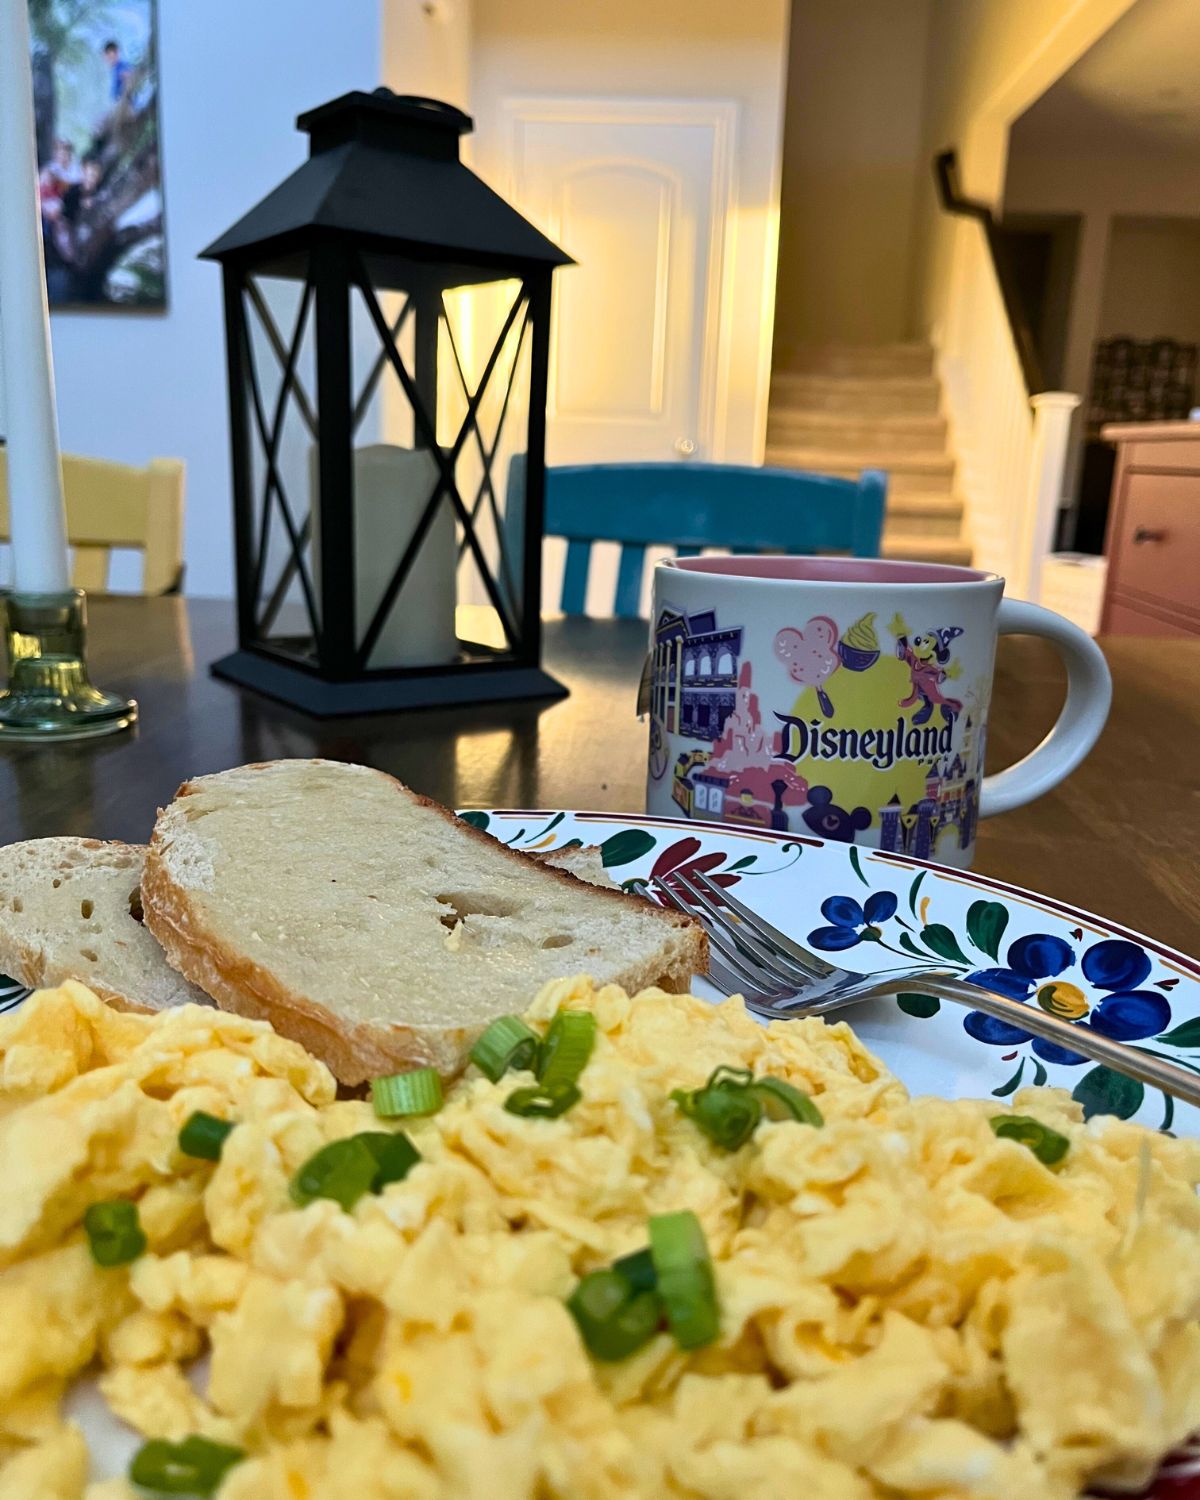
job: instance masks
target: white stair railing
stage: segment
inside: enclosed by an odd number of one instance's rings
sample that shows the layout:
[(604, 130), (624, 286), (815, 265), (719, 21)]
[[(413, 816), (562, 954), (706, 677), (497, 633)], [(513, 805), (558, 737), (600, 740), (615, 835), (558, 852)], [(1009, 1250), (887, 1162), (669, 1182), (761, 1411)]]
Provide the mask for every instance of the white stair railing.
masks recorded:
[(1030, 390), (989, 241), (990, 216), (979, 205), (962, 204), (968, 212), (957, 218), (948, 302), (937, 344), (939, 368), (958, 467), (958, 481), (976, 566), (1004, 575), (1010, 595), (1037, 601), (1043, 564), (1053, 545), (1062, 494), (1070, 420), (1080, 397), (1066, 392)]

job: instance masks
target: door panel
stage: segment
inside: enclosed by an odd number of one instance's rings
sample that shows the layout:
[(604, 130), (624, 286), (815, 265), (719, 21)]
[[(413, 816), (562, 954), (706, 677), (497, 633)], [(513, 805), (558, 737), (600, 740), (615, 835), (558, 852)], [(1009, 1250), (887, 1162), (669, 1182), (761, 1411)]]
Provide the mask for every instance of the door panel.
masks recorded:
[[(560, 215), (574, 246), (573, 254), (587, 273), (566, 275), (560, 282), (554, 345), (553, 415), (560, 418), (653, 418), (661, 415), (663, 405), (672, 220), (678, 218), (678, 184), (663, 174), (609, 165), (582, 169), (561, 184)], [(622, 309), (624, 379), (613, 379), (604, 361), (594, 359), (594, 351), (609, 342), (613, 309)], [(620, 215), (613, 214), (612, 204), (621, 204)]]
[[(523, 100), (510, 105), (514, 120), (513, 190), (521, 209), (579, 262), (557, 274), (546, 453), (550, 463), (677, 459), (683, 451), (711, 458), (723, 248), (729, 194), (727, 106), (715, 104), (704, 119), (704, 106), (648, 106), (645, 119), (631, 119), (628, 101), (576, 101), (573, 108), (547, 100)], [(670, 118), (673, 107), (691, 115), (684, 120)]]

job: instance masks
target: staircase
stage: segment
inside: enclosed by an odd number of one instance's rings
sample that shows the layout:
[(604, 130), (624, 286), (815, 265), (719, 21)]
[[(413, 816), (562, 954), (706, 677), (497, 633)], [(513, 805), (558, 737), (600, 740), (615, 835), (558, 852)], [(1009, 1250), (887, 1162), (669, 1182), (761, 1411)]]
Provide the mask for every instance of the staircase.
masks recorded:
[(855, 477), (865, 467), (880, 468), (888, 473), (888, 497), (882, 548), (883, 557), (970, 564), (973, 550), (963, 535), (963, 504), (955, 492), (955, 457), (948, 451), (946, 420), (941, 414), (941, 393), (929, 346), (921, 344), (894, 344), (875, 347), (838, 346), (776, 350), (767, 436), (766, 464)]

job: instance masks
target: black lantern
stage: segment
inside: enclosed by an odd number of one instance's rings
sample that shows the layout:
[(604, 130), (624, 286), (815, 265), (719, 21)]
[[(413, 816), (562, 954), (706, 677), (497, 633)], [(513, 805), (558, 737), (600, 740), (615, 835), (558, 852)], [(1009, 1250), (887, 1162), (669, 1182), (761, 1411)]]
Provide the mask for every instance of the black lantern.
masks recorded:
[(552, 272), (568, 258), (459, 161), (459, 138), (473, 122), (445, 103), (380, 91), (346, 95), (298, 118), (311, 139), (309, 160), (203, 253), (223, 266), (234, 491), (239, 649), (212, 667), (219, 675), (319, 715), (565, 694), (539, 664), (545, 418)]

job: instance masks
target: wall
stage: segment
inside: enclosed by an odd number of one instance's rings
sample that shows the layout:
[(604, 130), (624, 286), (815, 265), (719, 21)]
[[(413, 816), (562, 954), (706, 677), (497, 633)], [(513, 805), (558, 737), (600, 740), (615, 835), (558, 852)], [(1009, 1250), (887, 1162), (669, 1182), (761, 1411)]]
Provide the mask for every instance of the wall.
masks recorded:
[[(1079, 254), (1069, 316), (1063, 376), (1064, 388), (1086, 395), (1094, 345), (1100, 336), (1112, 223), (1115, 218), (1191, 218), (1200, 204), (1200, 152), (1172, 154), (1153, 147), (1113, 149), (1055, 155), (1045, 139), (1019, 125), (1014, 129), (1005, 191), (1006, 210), (1022, 213), (1079, 213), (1082, 220)], [(1193, 260), (1192, 287), (1200, 280), (1200, 260)]]
[(436, 97), (470, 112), (470, 50), (472, 30), (472, 0), (382, 0), (382, 81), (396, 92)]
[(918, 176), (912, 310), (914, 331), (936, 335), (947, 304), (955, 224), (937, 205), (929, 164), (938, 151), (953, 146), (958, 152), (962, 186), (967, 195), (998, 205), (1003, 191), (1009, 131), (1013, 121), (1121, 16), (1136, 0), (933, 0), (927, 72), (928, 84), (922, 131), (922, 168)]
[(1117, 218), (1113, 222), (1109, 240), (1104, 291), (1100, 309), (1098, 335), (1102, 339), (1125, 334), (1145, 340), (1167, 335), (1183, 341), (1200, 342), (1200, 220), (1142, 219)]
[(724, 457), (731, 461), (758, 461), (761, 457), (770, 354), (777, 249), (780, 144), (787, 17), (786, 0), (759, 0), (731, 7), (726, 0), (605, 0), (602, 5), (551, 3), (547, 0), (475, 0), (472, 91), (477, 128), (472, 165), (500, 192), (510, 191), (500, 105), (506, 97), (517, 95), (608, 96), (733, 99), (741, 106), (736, 166), (738, 203), (732, 237), (733, 263), (729, 273), (733, 338)]
[(863, 343), (899, 340), (907, 330), (917, 172), (921, 170), (921, 123), (932, 0), (854, 0), (793, 0), (785, 122), (775, 340), (779, 350), (798, 343), (837, 341)]

